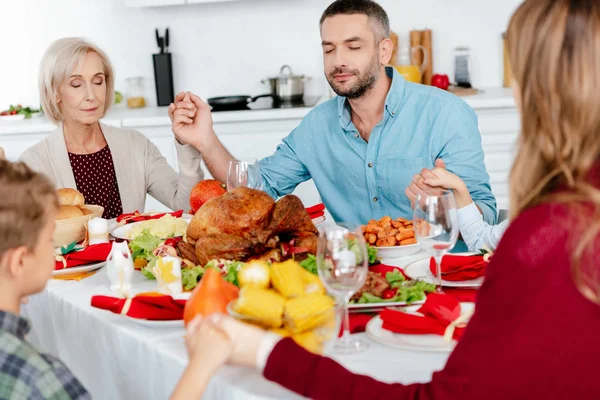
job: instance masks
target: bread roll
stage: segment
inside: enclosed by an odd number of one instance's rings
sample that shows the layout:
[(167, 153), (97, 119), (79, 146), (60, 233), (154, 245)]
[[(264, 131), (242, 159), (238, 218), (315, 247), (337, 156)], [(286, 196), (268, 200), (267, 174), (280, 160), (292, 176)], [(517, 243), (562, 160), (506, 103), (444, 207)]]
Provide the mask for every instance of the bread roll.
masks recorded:
[(55, 220), (62, 220), (74, 218), (83, 216), (84, 215), (82, 211), (76, 206), (70, 205), (61, 205), (59, 209), (58, 215)]
[(56, 191), (59, 198), (60, 205), (74, 205), (72, 206), (80, 205), (84, 205), (85, 201), (84, 196), (78, 191), (74, 189), (70, 188), (63, 188)]
[(89, 215), (93, 213), (90, 209), (87, 208), (83, 205), (78, 205), (77, 207), (80, 209), (83, 215)]

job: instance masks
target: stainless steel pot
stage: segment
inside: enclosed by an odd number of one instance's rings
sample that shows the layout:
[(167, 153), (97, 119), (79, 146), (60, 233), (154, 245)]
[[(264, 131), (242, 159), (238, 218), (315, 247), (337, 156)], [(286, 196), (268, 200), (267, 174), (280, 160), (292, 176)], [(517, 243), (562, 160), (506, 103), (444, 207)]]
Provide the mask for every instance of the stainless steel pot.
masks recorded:
[(304, 83), (308, 78), (303, 75), (294, 75), (289, 65), (285, 65), (281, 67), (279, 76), (269, 77), (261, 82), (270, 85), (271, 93), (275, 99), (285, 102), (298, 101), (302, 100), (304, 93)]

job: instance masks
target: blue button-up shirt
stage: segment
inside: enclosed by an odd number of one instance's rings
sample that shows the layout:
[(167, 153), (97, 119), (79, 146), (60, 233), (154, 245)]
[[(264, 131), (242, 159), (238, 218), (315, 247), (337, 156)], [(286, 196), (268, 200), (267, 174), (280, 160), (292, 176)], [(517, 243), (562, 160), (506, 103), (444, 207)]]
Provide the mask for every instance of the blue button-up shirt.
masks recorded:
[(378, 219), (384, 216), (412, 218), (411, 204), (404, 191), (422, 168), (432, 169), (437, 158), (444, 159), (448, 169), (464, 180), (474, 200), (483, 212), (484, 219), (489, 223), (496, 222), (496, 203), (485, 167), (483, 150), (475, 112), (461, 99), (445, 91), (423, 85), (408, 82), (393, 68), (385, 67), (392, 83), (386, 99), (383, 118), (373, 129), (367, 142), (361, 137), (351, 119), (351, 110), (346, 98), (338, 96), (314, 108), (278, 147), (274, 154), (260, 161), (263, 189), (275, 198), (291, 193), (298, 184), (312, 178), (326, 207), (337, 222), (364, 223), (371, 219)]

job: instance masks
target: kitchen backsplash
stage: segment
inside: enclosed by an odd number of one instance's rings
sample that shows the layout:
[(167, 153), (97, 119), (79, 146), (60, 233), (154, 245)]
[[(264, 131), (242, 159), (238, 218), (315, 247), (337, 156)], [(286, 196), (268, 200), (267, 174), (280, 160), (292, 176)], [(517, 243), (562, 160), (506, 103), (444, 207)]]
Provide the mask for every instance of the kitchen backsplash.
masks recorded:
[[(116, 69), (116, 89), (124, 92), (126, 77), (143, 76), (149, 104), (156, 104), (151, 54), (157, 51), (154, 27), (170, 28), (175, 90), (192, 90), (204, 97), (239, 94), (255, 95), (270, 92), (260, 79), (276, 74), (282, 65), (290, 64), (295, 72), (313, 77), (306, 84), (305, 93), (312, 95), (328, 94), (328, 88), (323, 74), (318, 22), (320, 15), (331, 0), (260, 0), (152, 8), (127, 8), (124, 0), (32, 0), (28, 2), (3, 2), (3, 11), (0, 15), (0, 31), (3, 37), (15, 38), (4, 42), (0, 66), (0, 109), (12, 104), (39, 105), (37, 86), (38, 67), (43, 52), (52, 40), (65, 36), (83, 36), (93, 41), (107, 52)], [(379, 0), (390, 16), (392, 30), (403, 36), (413, 29), (433, 29), (434, 72), (445, 73), (453, 77), (454, 50), (455, 46), (470, 46), (473, 61), (472, 82), (477, 87), (501, 86), (503, 74), (501, 33), (505, 30), (510, 15), (521, 0), (422, 0), (418, 2), (406, 0)]]

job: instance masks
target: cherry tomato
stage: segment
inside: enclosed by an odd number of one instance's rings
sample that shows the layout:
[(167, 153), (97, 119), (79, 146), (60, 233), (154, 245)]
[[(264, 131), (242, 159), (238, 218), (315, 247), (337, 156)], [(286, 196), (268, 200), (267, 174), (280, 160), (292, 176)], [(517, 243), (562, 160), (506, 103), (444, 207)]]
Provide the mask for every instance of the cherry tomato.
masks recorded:
[(383, 299), (389, 299), (395, 297), (397, 292), (397, 289), (385, 289), (387, 290), (383, 291), (382, 296)]

